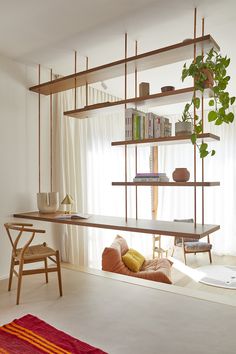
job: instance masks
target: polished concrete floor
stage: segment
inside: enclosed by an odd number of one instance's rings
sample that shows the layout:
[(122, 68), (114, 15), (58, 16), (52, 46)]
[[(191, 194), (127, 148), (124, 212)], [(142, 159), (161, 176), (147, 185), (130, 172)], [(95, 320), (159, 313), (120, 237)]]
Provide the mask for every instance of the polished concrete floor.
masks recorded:
[(148, 282), (144, 282), (139, 285), (126, 282), (125, 278), (117, 279), (65, 269), (63, 269), (63, 276), (64, 296), (59, 299), (56, 275), (50, 274), (50, 284), (44, 284), (44, 275), (24, 276), (21, 302), (20, 306), (15, 306), (16, 288), (15, 282), (12, 292), (7, 293), (7, 280), (0, 281), (0, 324), (4, 324), (27, 313), (34, 314), (54, 326), (111, 354), (152, 354), (156, 353), (165, 354), (231, 354), (235, 353), (236, 343), (235, 329), (236, 307), (203, 300), (192, 297), (174, 293), (169, 291), (174, 286), (162, 286), (154, 288), (148, 287)]

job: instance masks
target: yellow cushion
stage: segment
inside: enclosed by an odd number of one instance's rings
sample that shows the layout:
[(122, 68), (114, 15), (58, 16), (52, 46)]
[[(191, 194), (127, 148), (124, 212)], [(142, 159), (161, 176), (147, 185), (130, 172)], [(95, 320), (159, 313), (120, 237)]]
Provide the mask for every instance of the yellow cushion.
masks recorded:
[(145, 258), (137, 251), (133, 249), (129, 249), (123, 257), (122, 255), (122, 259), (124, 263), (130, 270), (134, 272), (138, 272), (141, 268), (145, 260)]

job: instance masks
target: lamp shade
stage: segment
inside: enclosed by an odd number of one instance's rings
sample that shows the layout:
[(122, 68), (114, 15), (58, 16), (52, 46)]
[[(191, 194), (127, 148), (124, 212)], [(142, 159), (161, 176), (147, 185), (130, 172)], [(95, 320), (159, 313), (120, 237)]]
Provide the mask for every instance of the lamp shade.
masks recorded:
[(67, 194), (61, 203), (62, 204), (66, 205), (70, 205), (74, 203), (74, 201), (72, 197), (68, 194)]

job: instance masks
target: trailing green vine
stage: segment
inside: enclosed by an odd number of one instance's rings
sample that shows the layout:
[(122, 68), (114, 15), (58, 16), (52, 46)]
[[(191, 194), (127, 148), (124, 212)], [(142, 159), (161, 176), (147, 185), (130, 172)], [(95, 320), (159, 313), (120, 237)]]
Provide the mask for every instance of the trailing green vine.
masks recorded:
[[(205, 89), (211, 88), (212, 96), (208, 103), (211, 108), (210, 112), (208, 114), (208, 121), (212, 122), (216, 125), (220, 125), (224, 123), (228, 124), (234, 122), (234, 114), (229, 111), (230, 106), (234, 104), (235, 100), (235, 97), (230, 97), (229, 93), (226, 90), (228, 84), (230, 80), (230, 76), (227, 75), (227, 70), (226, 70), (230, 63), (230, 58), (223, 56), (212, 48), (206, 55), (207, 56), (201, 55), (197, 56), (195, 61), (192, 62), (188, 68), (185, 62), (182, 72), (182, 82), (188, 77), (192, 77), (194, 80), (194, 86), (196, 91), (198, 90), (203, 93)], [(215, 154), (215, 150), (208, 151), (208, 144), (204, 142), (197, 144), (197, 136), (203, 132), (203, 127), (202, 120), (198, 115), (192, 116), (190, 109), (195, 107), (196, 109), (200, 109), (200, 98), (193, 95), (191, 102), (186, 104), (182, 116), (182, 121), (195, 121), (194, 130), (191, 139), (192, 143), (197, 145), (200, 153), (200, 157), (203, 158), (210, 154), (212, 156)]]

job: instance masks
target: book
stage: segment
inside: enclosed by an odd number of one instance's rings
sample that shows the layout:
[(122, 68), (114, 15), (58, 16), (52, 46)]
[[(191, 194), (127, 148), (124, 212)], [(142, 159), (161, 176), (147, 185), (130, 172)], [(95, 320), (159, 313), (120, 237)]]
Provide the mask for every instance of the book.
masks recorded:
[(169, 178), (167, 176), (163, 177), (165, 176), (161, 177), (135, 177), (133, 180), (133, 182), (169, 182)]
[(133, 117), (133, 140), (139, 140), (140, 138), (140, 120), (141, 116), (140, 115), (136, 113)]
[(149, 111), (146, 115), (147, 119), (148, 129), (147, 134), (147, 138), (153, 138), (154, 136), (154, 122), (156, 115), (154, 113), (150, 112)]
[(166, 173), (157, 173), (152, 172), (148, 173), (137, 173), (135, 177), (166, 177)]
[(153, 128), (153, 137), (156, 138), (160, 138), (161, 136), (161, 124), (160, 117), (156, 116), (154, 117)]
[(129, 109), (125, 109), (125, 140), (132, 140), (133, 138), (133, 115), (136, 111), (132, 108), (127, 108)]
[(88, 214), (76, 213), (73, 213), (69, 214), (60, 214), (55, 216), (56, 219), (88, 219), (90, 216)]

